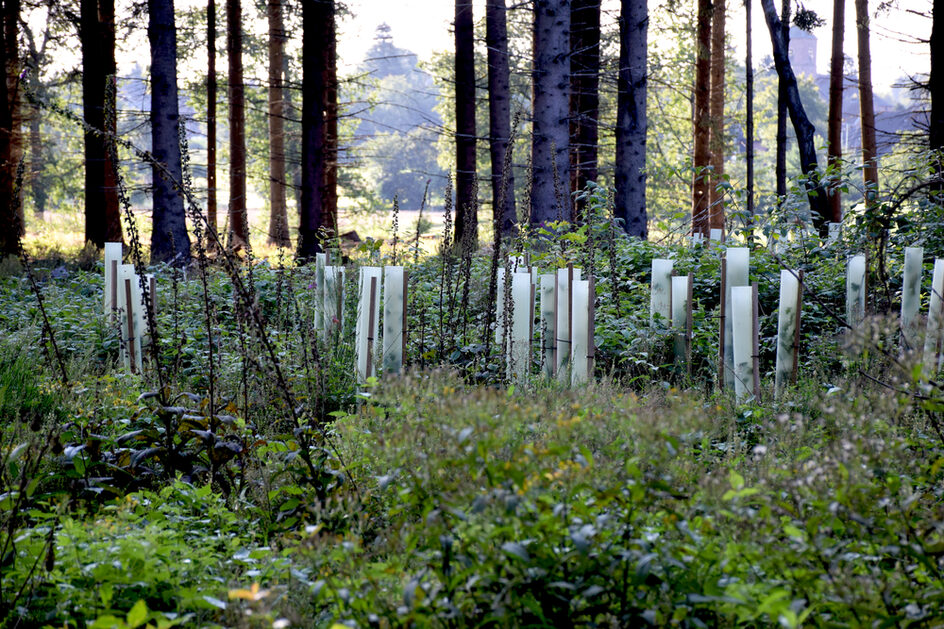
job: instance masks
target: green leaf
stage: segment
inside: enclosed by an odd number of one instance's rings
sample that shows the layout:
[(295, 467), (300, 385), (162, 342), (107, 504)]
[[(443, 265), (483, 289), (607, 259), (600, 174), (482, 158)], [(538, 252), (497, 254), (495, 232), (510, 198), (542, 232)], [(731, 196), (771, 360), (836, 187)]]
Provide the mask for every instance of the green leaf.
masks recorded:
[(138, 627), (146, 622), (148, 611), (146, 603), (143, 599), (139, 599), (128, 613), (126, 619), (128, 626), (132, 629)]
[(733, 469), (729, 471), (729, 481), (731, 485), (734, 490), (741, 490), (744, 486), (745, 482), (743, 477)]

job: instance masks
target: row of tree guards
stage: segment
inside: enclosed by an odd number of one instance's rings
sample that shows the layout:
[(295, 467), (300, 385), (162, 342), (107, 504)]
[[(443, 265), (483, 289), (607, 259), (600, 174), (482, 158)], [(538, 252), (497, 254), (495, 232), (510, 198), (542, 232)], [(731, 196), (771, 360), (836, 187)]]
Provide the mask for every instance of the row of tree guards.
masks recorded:
[[(494, 337), (495, 346), (503, 348), (508, 380), (523, 385), (532, 377), (536, 319), (540, 327), (540, 371), (544, 377), (575, 386), (591, 380), (594, 370), (595, 287), (593, 277), (582, 279), (582, 270), (571, 265), (543, 275), (523, 256), (511, 256), (505, 268), (498, 268)], [(408, 274), (403, 266), (362, 266), (358, 270), (355, 340), (355, 367), (359, 385), (381, 374), (397, 374), (402, 370), (406, 353)], [(750, 254), (747, 247), (727, 247), (721, 259), (718, 383), (741, 400), (760, 397), (758, 282), (749, 282)], [(154, 312), (156, 285), (154, 275), (138, 276), (133, 265), (121, 263), (122, 243), (105, 243), (104, 312), (120, 329), (121, 359), (127, 371), (140, 374), (147, 330), (146, 311)], [(654, 258), (651, 265), (650, 327), (673, 330), (676, 366), (690, 374), (693, 330), (693, 274), (675, 275), (672, 259)], [(784, 269), (780, 276), (774, 393), (777, 398), (788, 383), (796, 382), (804, 272)], [(344, 325), (345, 267), (329, 264), (328, 254), (318, 253), (316, 259), (314, 327), (323, 341), (337, 338)], [(905, 249), (900, 320), (904, 347), (911, 348), (917, 343), (923, 264), (923, 247), (910, 247)], [(941, 348), (944, 333), (944, 259), (935, 259), (923, 351), (924, 364), (929, 372), (944, 366)], [(866, 311), (866, 258), (860, 253), (848, 259), (846, 285), (846, 323), (853, 331), (864, 322)]]

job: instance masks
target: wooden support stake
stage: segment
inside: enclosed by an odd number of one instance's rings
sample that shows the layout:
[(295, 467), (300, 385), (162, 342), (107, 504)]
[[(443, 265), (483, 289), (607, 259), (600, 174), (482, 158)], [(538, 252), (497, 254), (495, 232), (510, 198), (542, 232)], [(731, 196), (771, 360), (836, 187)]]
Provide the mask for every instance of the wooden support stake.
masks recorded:
[(588, 377), (592, 380), (594, 376), (595, 356), (595, 285), (594, 276), (592, 272), (588, 278), (589, 285), (588, 290), (589, 295), (588, 302), (588, 320), (587, 331), (588, 335), (587, 344)]
[(137, 360), (135, 348), (134, 323), (133, 297), (132, 288), (132, 284), (130, 279), (125, 279), (126, 315), (128, 342), (128, 349), (130, 357), (130, 368), (132, 373), (137, 373)]
[(402, 359), (404, 364), (406, 364), (407, 349), (408, 319), (407, 314), (408, 292), (408, 271), (404, 268), (403, 275), (403, 301), (402, 324)]
[(375, 309), (377, 302), (377, 297), (376, 293), (377, 287), (377, 278), (373, 276), (370, 278), (368, 323), (367, 336), (366, 374), (367, 379), (371, 376), (373, 364), (374, 340), (374, 327), (376, 322), (375, 315)]
[(693, 321), (693, 274), (691, 271), (688, 275), (687, 317), (686, 326), (686, 372), (689, 377), (691, 376)]
[(803, 299), (804, 283), (804, 271), (800, 269), (797, 273), (798, 281), (797, 297), (795, 318), (794, 343), (793, 351), (794, 359), (793, 370), (791, 378), (792, 384), (796, 384), (798, 377), (799, 351), (801, 328), (801, 316)]
[(156, 316), (156, 280), (154, 275), (148, 276), (149, 284), (148, 291), (149, 289), (149, 305), (152, 318)]
[(754, 397), (756, 402), (760, 402), (760, 382), (759, 359), (759, 309), (758, 286), (758, 282), (752, 282), (752, 345), (753, 349), (752, 353), (753, 371), (753, 387)]
[(720, 273), (720, 306), (719, 329), (719, 356), (718, 383), (719, 389), (723, 390), (725, 385), (725, 344), (726, 340), (725, 335), (726, 311), (726, 258), (722, 254)]
[(114, 313), (118, 308), (118, 260), (111, 260), (111, 312)]

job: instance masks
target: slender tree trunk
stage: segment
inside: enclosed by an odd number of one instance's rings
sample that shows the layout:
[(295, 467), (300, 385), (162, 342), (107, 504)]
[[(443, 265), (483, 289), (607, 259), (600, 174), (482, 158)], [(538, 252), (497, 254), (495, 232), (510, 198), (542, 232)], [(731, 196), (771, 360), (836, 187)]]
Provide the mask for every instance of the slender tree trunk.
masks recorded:
[[(0, 83), (0, 256), (15, 255), (19, 252), (19, 235), (22, 229), (20, 217), (13, 199), (16, 165), (13, 155), (15, 128), (11, 103), (17, 98), (18, 86), (9, 74), (9, 70), (12, 66), (11, 59), (16, 59), (16, 38), (11, 41), (7, 29), (3, 27), (0, 31), (0, 66), (5, 69), (5, 78)], [(8, 23), (11, 16), (18, 17), (19, 9), (18, 0), (2, 0), (2, 11), (4, 24)]]
[(249, 232), (247, 210), (245, 111), (245, 99), (242, 58), (243, 41), (241, 19), (241, 0), (227, 0), (227, 51), (229, 71), (228, 83), (229, 111), (230, 162), (229, 219), (229, 241), (231, 246), (238, 247), (247, 245), (249, 241)]
[(870, 205), (875, 202), (879, 188), (877, 149), (871, 70), (870, 37), (870, 20), (867, 0), (855, 0), (858, 53), (858, 79), (862, 143), (863, 179), (866, 191), (866, 202)]
[[(930, 73), (928, 87), (930, 94), (931, 108), (929, 122), (929, 148), (939, 153), (933, 158), (935, 174), (939, 177), (944, 176), (944, 160), (941, 153), (944, 149), (944, 0), (934, 0), (932, 12), (932, 28), (929, 45), (930, 49)], [(933, 190), (939, 195), (944, 189), (944, 183), (933, 186)]]
[(152, 169), (153, 189), (153, 226), (151, 238), (151, 262), (172, 262), (183, 266), (190, 262), (190, 245), (182, 196), (176, 187), (183, 181), (180, 146), (180, 120), (178, 106), (176, 33), (173, 0), (149, 0), (149, 21), (148, 32), (151, 56), (151, 101), (152, 153), (156, 161), (164, 166), (168, 172), (164, 173), (156, 166)]
[[(571, 153), (571, 192), (583, 191), (589, 181), (596, 181), (598, 177), (598, 140), (601, 0), (572, 0), (570, 41), (571, 57), (570, 132), (572, 146)], [(577, 200), (574, 206), (577, 221), (581, 220), (586, 202)]]
[[(776, 150), (776, 163), (775, 167), (776, 193), (781, 200), (787, 193), (786, 179), (786, 156), (787, 134), (787, 102), (788, 98), (786, 82), (781, 74), (778, 79)], [(789, 53), (790, 33), (790, 0), (782, 0), (780, 30), (785, 48)]]
[[(507, 10), (504, 0), (486, 0), (486, 37), (488, 66), (489, 136), (492, 199), (493, 213), (502, 238), (512, 238), (517, 232), (517, 218), (514, 194), (514, 171), (503, 173), (507, 151), (514, 150), (510, 143), (511, 126), (510, 72), (508, 55)], [(501, 196), (501, 185), (503, 174), (506, 181), (506, 195)]]
[(621, 11), (619, 21), (620, 41), (616, 138), (615, 189), (615, 216), (623, 221), (623, 227), (627, 234), (644, 239), (648, 236), (646, 194), (647, 76), (648, 13), (647, 0), (621, 0)]
[[(843, 51), (845, 0), (834, 0), (829, 95), (828, 134), (828, 165), (834, 176), (838, 177), (841, 172), (842, 148), (841, 143), (843, 91), (844, 78), (843, 73)], [(829, 186), (829, 212), (831, 221), (838, 222), (842, 220), (841, 190), (839, 185)]]
[(208, 62), (207, 85), (207, 104), (208, 108), (207, 121), (207, 220), (213, 232), (218, 230), (217, 175), (217, 85), (216, 62), (216, 5), (215, 0), (208, 0), (207, 9), (207, 48)]
[[(103, 45), (97, 0), (80, 0), (80, 32), (83, 72), (82, 80), (84, 121), (93, 129), (100, 130), (105, 129), (105, 112), (106, 51)], [(105, 196), (105, 168), (106, 152), (104, 139), (100, 133), (86, 131), (84, 135), (85, 153), (85, 240), (100, 248), (105, 245), (108, 220)]]
[(455, 0), (455, 59), (456, 155), (456, 197), (455, 246), (476, 248), (477, 244), (477, 223), (475, 191), (476, 169), (475, 71), (474, 66), (474, 42), (472, 0)]
[(713, 227), (724, 224), (725, 215), (721, 187), (724, 180), (724, 156), (725, 144), (724, 139), (725, 121), (724, 116), (725, 94), (725, 33), (726, 11), (725, 0), (714, 0), (712, 12), (711, 41), (711, 76), (709, 106), (710, 134), (709, 142), (711, 173), (709, 188), (709, 204), (710, 222)]
[[(27, 171), (27, 182), (30, 187), (30, 194), (34, 210), (38, 217), (42, 217), (45, 211), (47, 192), (42, 175), (45, 163), (45, 156), (43, 140), (41, 131), (42, 115), (42, 109), (39, 105), (31, 104), (28, 109), (29, 125), (29, 167)], [(53, 20), (53, 6), (49, 4), (41, 46), (37, 47), (35, 39), (29, 31), (25, 31), (31, 70), (28, 80), (31, 92), (39, 99), (45, 99), (45, 90), (40, 78), (43, 67), (46, 62), (46, 50), (50, 37)]]
[(325, 178), (323, 202), (324, 228), (329, 235), (335, 237), (339, 234), (338, 225), (338, 188), (339, 166), (339, 138), (338, 123), (339, 119), (337, 61), (337, 37), (335, 12), (331, 11), (327, 18), (325, 25), (326, 31), (323, 39), (326, 44), (327, 59), (324, 72), (325, 114)]
[(534, 0), (533, 48), (534, 52), (533, 81), (532, 166), (533, 170), (530, 215), (531, 224), (538, 227), (554, 220), (572, 221), (571, 203), (569, 194), (570, 170), (568, 151), (569, 143), (569, 83), (570, 67), (569, 58), (570, 0)]
[(720, 227), (711, 223), (708, 167), (710, 162), (710, 91), (711, 5), (710, 0), (698, 0), (697, 9), (695, 79), (694, 91), (693, 150), (692, 221), (692, 233), (701, 233), (707, 238), (712, 227)]
[[(115, 53), (116, 45), (115, 0), (99, 0), (99, 22), (101, 31), (103, 72), (105, 79), (101, 89), (104, 90), (106, 105), (103, 116), (103, 129), (114, 137), (117, 133), (117, 66)], [(118, 165), (112, 162), (112, 151), (105, 149), (104, 154), (104, 188), (106, 240), (110, 242), (124, 242), (121, 224), (121, 211), (118, 195)]]
[(747, 199), (746, 205), (751, 229), (750, 233), (752, 236), (755, 223), (754, 184), (754, 74), (752, 60), (752, 0), (745, 0), (746, 24), (746, 52), (745, 63), (746, 101), (745, 105), (746, 111), (745, 137), (746, 177)]
[(303, 0), (303, 55), (302, 152), (302, 181), (300, 219), (298, 242), (298, 257), (302, 260), (310, 260), (320, 251), (319, 232), (324, 224), (324, 201), (323, 188), (325, 177), (325, 99), (324, 70), (327, 63), (327, 49), (320, 37), (325, 31), (325, 22), (334, 15), (334, 0)]
[(269, 39), (268, 79), (269, 132), (270, 208), (270, 216), (268, 236), (269, 243), (282, 247), (290, 247), (285, 188), (285, 169), (283, 87), (282, 75), (285, 40), (286, 36), (283, 21), (281, 0), (268, 0), (267, 7)]
[(796, 78), (789, 59), (787, 44), (783, 37), (782, 27), (772, 0), (761, 0), (771, 38), (776, 69), (781, 80), (786, 85), (786, 101), (788, 110), (796, 135), (802, 170), (805, 176), (804, 185), (806, 189), (809, 203), (815, 221), (819, 217), (825, 217), (827, 212), (826, 194), (819, 179), (817, 159), (814, 141), (815, 128), (809, 120), (801, 101)]

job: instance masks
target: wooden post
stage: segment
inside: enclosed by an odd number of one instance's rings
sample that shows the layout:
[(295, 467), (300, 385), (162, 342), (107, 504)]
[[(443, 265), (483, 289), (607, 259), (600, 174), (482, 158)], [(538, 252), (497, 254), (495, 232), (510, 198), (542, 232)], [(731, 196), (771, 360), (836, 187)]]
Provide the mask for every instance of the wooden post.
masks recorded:
[(587, 356), (588, 368), (588, 373), (591, 380), (594, 376), (595, 362), (595, 281), (592, 272), (588, 279), (589, 284), (588, 287), (589, 298), (588, 305), (588, 325), (587, 330), (588, 334), (587, 345), (588, 358)]
[(369, 297), (368, 324), (367, 329), (366, 378), (373, 376), (373, 360), (375, 336), (374, 328), (377, 323), (376, 318), (375, 309), (377, 306), (377, 276), (370, 276)]
[(693, 333), (693, 272), (688, 273), (688, 293), (686, 302), (687, 306), (686, 337), (686, 354), (687, 376), (691, 375), (691, 361)]
[(103, 299), (104, 313), (106, 316), (114, 313), (119, 308), (119, 299), (118, 294), (119, 290), (118, 271), (122, 256), (122, 243), (118, 242), (106, 242), (104, 248), (104, 294)]
[(118, 260), (111, 260), (111, 279), (110, 283), (111, 293), (110, 297), (111, 299), (111, 304), (110, 311), (113, 315), (118, 308)]
[(149, 288), (149, 303), (151, 311), (151, 316), (155, 318), (157, 313), (156, 306), (156, 280), (153, 274), (148, 274)]
[(760, 402), (760, 381), (759, 358), (759, 322), (758, 318), (759, 312), (758, 283), (754, 282), (751, 286), (752, 290), (752, 352), (753, 392), (756, 401)]
[(720, 288), (719, 341), (718, 386), (722, 391), (725, 387), (725, 346), (727, 341), (726, 336), (726, 321), (727, 301), (726, 278), (726, 259), (723, 255), (721, 259), (720, 276)]
[(137, 357), (135, 343), (136, 340), (134, 328), (134, 316), (132, 279), (125, 279), (125, 294), (126, 322), (128, 342), (128, 350), (130, 358), (130, 371), (137, 374)]
[(803, 300), (804, 284), (804, 270), (799, 270), (797, 274), (798, 283), (797, 292), (794, 332), (794, 352), (793, 350), (794, 361), (792, 377), (792, 382), (795, 386), (798, 378), (799, 352), (801, 333), (801, 316)]
[(402, 326), (402, 339), (401, 354), (403, 358), (403, 362), (406, 362), (408, 342), (408, 314), (407, 310), (408, 298), (408, 271), (404, 268), (403, 275), (403, 301)]

